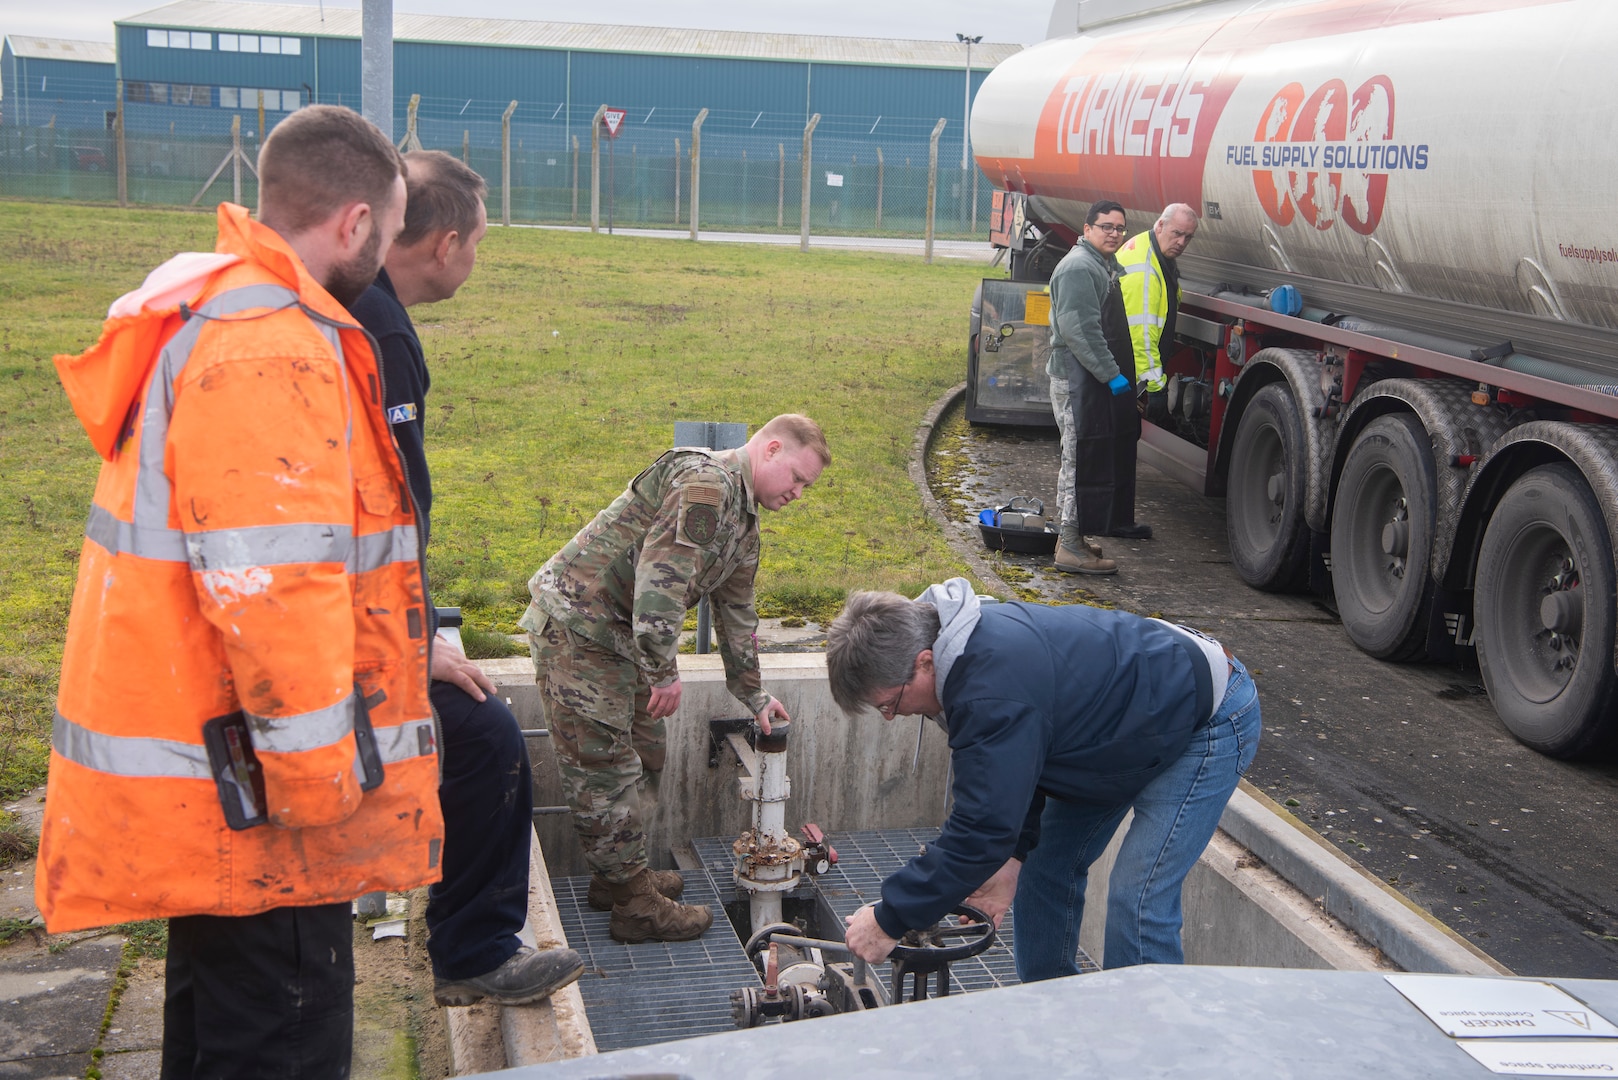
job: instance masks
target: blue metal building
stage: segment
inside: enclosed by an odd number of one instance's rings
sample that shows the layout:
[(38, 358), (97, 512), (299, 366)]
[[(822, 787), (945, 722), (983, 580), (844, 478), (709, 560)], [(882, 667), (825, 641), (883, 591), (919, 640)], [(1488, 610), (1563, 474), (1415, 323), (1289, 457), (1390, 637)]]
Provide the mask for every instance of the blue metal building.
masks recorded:
[[(588, 147), (590, 119), (603, 103), (629, 112), (619, 150), (667, 153), (676, 137), (687, 139), (698, 110), (711, 110), (703, 129), (705, 155), (767, 157), (795, 150), (809, 115), (820, 113), (816, 153), (845, 144), (850, 154), (882, 147), (891, 155), (925, 158), (928, 137), (938, 119), (947, 119), (939, 156), (945, 165), (960, 161), (967, 52), (960, 43), (732, 32), (395, 14), (395, 135), (402, 135), (409, 96), (420, 94), (419, 135), (427, 145), (492, 147), (500, 140), (500, 114), (514, 100), (513, 138), (532, 150), (566, 152), (576, 136)], [(358, 10), (209, 0), (183, 0), (116, 22), (119, 75), (125, 82), (128, 130), (211, 132), (226, 131), (234, 115), (255, 138), (261, 93), (268, 127), (292, 108), (314, 102), (360, 105), (360, 14)], [(993, 66), (1021, 46), (985, 43), (971, 49), (972, 90)]]
[(46, 127), (54, 121), (58, 130), (103, 130), (116, 106), (115, 50), (111, 44), (10, 34), (0, 46), (0, 85), (4, 103), (0, 105), (0, 126), (25, 127)]

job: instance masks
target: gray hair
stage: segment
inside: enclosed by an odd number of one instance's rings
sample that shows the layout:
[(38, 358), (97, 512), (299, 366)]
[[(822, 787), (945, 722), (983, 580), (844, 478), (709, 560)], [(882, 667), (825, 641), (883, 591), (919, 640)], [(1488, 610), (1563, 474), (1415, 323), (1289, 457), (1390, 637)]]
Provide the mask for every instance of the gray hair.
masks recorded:
[(1165, 207), (1157, 220), (1157, 224), (1171, 225), (1176, 217), (1184, 216), (1190, 218), (1193, 222), (1198, 221), (1198, 216), (1194, 208), (1185, 203), (1172, 203)]
[(940, 618), (935, 605), (909, 600), (894, 592), (859, 591), (850, 595), (844, 608), (828, 628), (826, 651), (829, 685), (834, 701), (847, 715), (869, 706), (869, 696), (874, 692), (907, 684), (914, 673), (916, 655), (933, 647), (940, 631)]

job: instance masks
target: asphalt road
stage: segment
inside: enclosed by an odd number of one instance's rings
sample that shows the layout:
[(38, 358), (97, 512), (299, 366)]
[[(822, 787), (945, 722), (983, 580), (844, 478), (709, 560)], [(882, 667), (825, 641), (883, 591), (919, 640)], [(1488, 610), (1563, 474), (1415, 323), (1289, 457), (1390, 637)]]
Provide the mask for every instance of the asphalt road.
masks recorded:
[[(1475, 668), (1433, 664), (1390, 664), (1365, 656), (1349, 642), (1326, 602), (1310, 595), (1270, 595), (1246, 587), (1230, 565), (1222, 500), (1203, 497), (1144, 464), (1138, 471), (1137, 519), (1154, 525), (1155, 539), (1144, 542), (1111, 541), (1106, 554), (1121, 563), (1116, 578), (1057, 575), (1048, 557), (1008, 556), (1002, 562), (1046, 599), (1085, 600), (1187, 623), (1222, 640), (1248, 663), (1260, 691), (1265, 732), (1248, 779), (1363, 865), (1519, 975), (1618, 979), (1618, 763), (1578, 764), (1551, 760), (1517, 743), (1495, 717)], [(1058, 451), (1053, 432), (977, 427), (965, 436), (942, 436), (933, 452), (963, 451), (966, 468), (953, 470), (960, 504), (979, 509), (1021, 494), (1040, 496), (1053, 510)], [(953, 529), (958, 542), (984, 552), (975, 528), (963, 524)]]

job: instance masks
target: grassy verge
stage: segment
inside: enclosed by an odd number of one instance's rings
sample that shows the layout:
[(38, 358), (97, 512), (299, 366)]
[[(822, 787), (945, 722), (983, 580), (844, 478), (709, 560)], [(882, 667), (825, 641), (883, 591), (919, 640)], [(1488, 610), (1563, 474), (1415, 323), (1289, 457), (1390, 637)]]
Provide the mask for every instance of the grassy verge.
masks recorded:
[[(967, 304), (982, 267), (887, 256), (495, 228), (481, 247), (478, 269), (456, 299), (414, 311), (433, 373), (426, 422), (435, 498), (429, 568), (437, 603), (461, 605), (469, 629), (500, 633), (515, 632), (530, 574), (670, 442), (676, 419), (760, 423), (783, 410), (808, 413), (825, 425), (836, 461), (804, 501), (766, 518), (759, 606), (766, 615), (829, 619), (849, 588), (913, 589), (964, 570), (924, 511), (905, 470), (914, 428), (930, 403), (962, 377)], [(43, 777), (56, 676), (83, 526), (98, 462), (71, 412), (49, 359), (91, 345), (108, 304), (176, 250), (211, 250), (214, 230), (210, 214), (0, 202), (0, 406), (0, 798), (29, 788)]]

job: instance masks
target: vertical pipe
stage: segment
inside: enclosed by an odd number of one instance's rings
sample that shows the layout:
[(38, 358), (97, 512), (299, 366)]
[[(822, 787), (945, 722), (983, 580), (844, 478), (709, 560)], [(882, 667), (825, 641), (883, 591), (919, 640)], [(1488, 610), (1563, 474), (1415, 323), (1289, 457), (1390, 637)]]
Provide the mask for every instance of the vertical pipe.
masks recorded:
[(128, 208), (126, 140), (125, 136), (124, 83), (120, 78), (116, 84), (116, 107), (115, 126), (118, 204), (120, 208)]
[(674, 205), (674, 225), (679, 226), (681, 218), (681, 189), (682, 153), (680, 140), (675, 137), (674, 144), (673, 177), (674, 181), (673, 201)]
[(693, 123), (692, 130), (690, 191), (690, 239), (694, 241), (698, 239), (700, 223), (700, 145), (701, 128), (710, 111), (705, 106), (699, 112)]
[(820, 114), (816, 113), (809, 118), (803, 134), (800, 228), (800, 251), (808, 252), (809, 246), (811, 199), (810, 177), (812, 152), (812, 135), (820, 119)]
[(602, 103), (596, 111), (591, 121), (591, 144), (592, 148), (591, 171), (590, 225), (592, 233), (598, 233), (600, 221), (600, 164), (599, 157), (601, 120), (608, 106)]
[[(391, 142), (393, 129), (393, 0), (362, 0), (362, 114), (376, 126)], [(263, 136), (262, 115), (260, 121), (260, 140)]]
[(512, 100), (502, 114), (502, 145), (501, 149), (502, 165), (502, 224), (508, 227), (511, 223), (511, 213), (510, 176), (511, 172), (510, 137), (510, 120), (518, 104), (517, 100)]
[(571, 221), (576, 221), (578, 216), (579, 184), (579, 163), (580, 149), (578, 137), (574, 134), (571, 138), (572, 146), (572, 198)]
[(778, 143), (779, 162), (778, 181), (778, 207), (777, 228), (784, 228), (784, 178), (785, 166), (784, 143)]
[(946, 119), (940, 118), (932, 132), (930, 139), (924, 255), (924, 261), (927, 265), (932, 263), (937, 188), (938, 144), (941, 135), (947, 123)]

